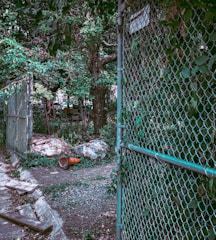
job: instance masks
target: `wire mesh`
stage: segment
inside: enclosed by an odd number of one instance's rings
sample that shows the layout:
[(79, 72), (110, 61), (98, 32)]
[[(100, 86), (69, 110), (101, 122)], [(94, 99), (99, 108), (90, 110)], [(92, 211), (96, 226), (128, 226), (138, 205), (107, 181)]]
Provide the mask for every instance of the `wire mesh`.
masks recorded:
[[(122, 142), (124, 146), (131, 144), (160, 153), (200, 165), (207, 168), (216, 169), (216, 161), (215, 156), (216, 144), (215, 67), (216, 54), (215, 38), (215, 17), (212, 12), (215, 6), (211, 1), (135, 1), (123, 12), (124, 18), (123, 72), (122, 87), (122, 121), (125, 127)], [(194, 172), (162, 162), (156, 159), (128, 149), (123, 149), (121, 164), (122, 194), (122, 239), (216, 239), (216, 180)]]

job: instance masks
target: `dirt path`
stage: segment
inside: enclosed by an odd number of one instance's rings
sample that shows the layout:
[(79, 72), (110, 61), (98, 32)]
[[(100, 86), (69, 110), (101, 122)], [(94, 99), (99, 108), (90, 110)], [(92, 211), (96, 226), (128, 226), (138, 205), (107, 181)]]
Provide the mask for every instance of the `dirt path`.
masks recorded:
[(59, 213), (64, 222), (64, 226), (63, 230), (70, 240), (75, 240), (82, 239), (89, 240), (93, 239), (98, 240), (110, 240), (115, 239), (115, 234), (116, 228), (115, 224), (116, 216), (116, 196), (108, 193), (107, 190), (111, 183), (110, 174), (115, 168), (115, 163), (97, 166), (93, 168), (87, 168), (74, 171), (72, 167), (68, 170), (64, 170), (60, 168), (44, 168), (40, 167), (31, 169), (30, 171), (34, 177), (39, 183), (41, 188), (44, 192), (45, 197), (50, 206)]

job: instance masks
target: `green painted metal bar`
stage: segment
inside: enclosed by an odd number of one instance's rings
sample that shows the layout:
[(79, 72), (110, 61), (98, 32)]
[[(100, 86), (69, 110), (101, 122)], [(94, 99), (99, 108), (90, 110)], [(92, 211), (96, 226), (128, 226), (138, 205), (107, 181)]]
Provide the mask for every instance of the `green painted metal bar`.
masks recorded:
[(216, 178), (216, 169), (210, 168), (205, 167), (198, 164), (193, 163), (185, 160), (180, 159), (163, 154), (147, 149), (137, 146), (130, 144), (126, 145), (128, 146), (121, 146), (140, 153), (141, 153), (165, 162), (171, 164), (187, 169), (201, 174), (205, 175), (210, 178)]
[(121, 218), (122, 198), (122, 189), (120, 171), (121, 151), (121, 143), (122, 129), (122, 125), (120, 120), (121, 116), (122, 96), (122, 92), (121, 88), (122, 88), (121, 84), (122, 80), (122, 64), (123, 44), (123, 21), (121, 11), (121, 4), (122, 6), (121, 0), (118, 0), (118, 48), (117, 55), (118, 53), (117, 60), (117, 84), (118, 88), (117, 93), (118, 98), (117, 101), (117, 126), (116, 147), (116, 151), (117, 157), (116, 155), (117, 173), (117, 209), (116, 230), (116, 240), (121, 240)]

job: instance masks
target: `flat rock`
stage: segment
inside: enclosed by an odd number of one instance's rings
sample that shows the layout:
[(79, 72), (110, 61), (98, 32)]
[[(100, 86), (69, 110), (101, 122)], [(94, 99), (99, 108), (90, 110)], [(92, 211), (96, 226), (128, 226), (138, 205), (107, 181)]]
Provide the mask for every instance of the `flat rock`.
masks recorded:
[(5, 186), (11, 179), (8, 175), (4, 173), (0, 173), (0, 188), (3, 187), (4, 189)]
[(20, 173), (20, 180), (22, 181), (26, 181), (33, 184), (37, 184), (37, 181), (28, 170), (22, 170)]
[(16, 179), (12, 179), (7, 183), (4, 185), (9, 188), (18, 190), (19, 191), (31, 193), (32, 192), (38, 187), (38, 184), (31, 183), (23, 181), (15, 180)]
[(10, 191), (9, 189), (5, 187), (6, 188), (0, 187), (0, 212), (5, 212), (9, 211), (12, 205), (12, 203)]
[(32, 220), (36, 221), (38, 220), (33, 209), (30, 204), (26, 204), (24, 205), (18, 206), (17, 208), (20, 214), (21, 215), (26, 217), (29, 218), (34, 219)]
[(12, 171), (13, 169), (14, 171), (14, 167), (12, 165), (8, 164), (7, 164), (0, 162), (0, 173), (8, 173)]
[(68, 240), (68, 239), (62, 229), (63, 224), (63, 220), (60, 217), (58, 213), (49, 206), (46, 202), (44, 197), (41, 197), (35, 202), (34, 207), (35, 210), (37, 215), (41, 221), (48, 224), (52, 224), (53, 228), (51, 233), (50, 234), (50, 239), (53, 240)]
[(39, 221), (35, 221), (34, 219), (23, 216), (18, 213), (14, 213), (10, 212), (12, 213), (0, 213), (0, 217), (22, 226), (26, 226), (36, 231), (41, 232), (43, 233), (48, 232), (52, 230), (52, 225), (48, 225)]

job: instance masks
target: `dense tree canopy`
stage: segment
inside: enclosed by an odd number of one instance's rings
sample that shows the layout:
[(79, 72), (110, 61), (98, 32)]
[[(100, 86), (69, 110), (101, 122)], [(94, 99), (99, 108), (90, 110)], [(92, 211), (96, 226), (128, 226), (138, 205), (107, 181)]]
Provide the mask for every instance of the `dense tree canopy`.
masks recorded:
[(115, 67), (112, 65), (105, 67), (107, 63), (113, 62), (116, 58), (116, 4), (109, 1), (79, 1), (74, 0), (63, 1), (59, 0), (53, 1), (46, 1), (38, 0), (30, 1), (18, 0), (10, 1), (6, 0), (1, 2), (0, 9), (1, 18), (0, 25), (0, 47), (1, 55), (0, 59), (1, 67), (1, 85), (7, 79), (11, 79), (27, 72), (33, 72), (35, 81), (39, 81), (47, 87), (50, 91), (55, 92), (58, 88), (62, 88), (66, 87), (68, 94), (77, 96), (79, 98), (89, 97), (93, 99), (95, 132), (98, 134), (99, 130), (106, 122), (106, 118), (105, 101), (110, 87), (115, 81)]

